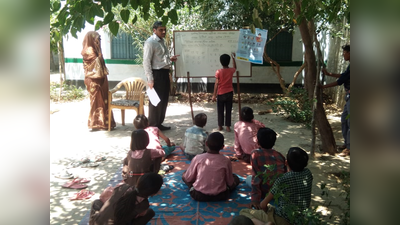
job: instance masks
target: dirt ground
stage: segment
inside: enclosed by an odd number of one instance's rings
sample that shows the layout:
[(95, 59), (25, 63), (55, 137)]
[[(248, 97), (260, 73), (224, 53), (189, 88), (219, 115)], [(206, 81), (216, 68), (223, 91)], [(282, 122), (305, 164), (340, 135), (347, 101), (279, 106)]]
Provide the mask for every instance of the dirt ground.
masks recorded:
[[(110, 132), (104, 131), (91, 132), (87, 127), (87, 118), (89, 110), (89, 101), (86, 97), (83, 101), (60, 103), (50, 102), (50, 224), (78, 224), (90, 208), (91, 201), (99, 197), (100, 192), (107, 187), (109, 181), (121, 165), (121, 160), (125, 157), (129, 147), (130, 139), (130, 133), (134, 128), (132, 122), (136, 115), (135, 111), (126, 111), (125, 126), (121, 126), (121, 115), (119, 110), (113, 111), (117, 125), (116, 129)], [(324, 215), (323, 219), (330, 224), (340, 224), (343, 211), (347, 206), (345, 199), (345, 192), (342, 186), (342, 181), (338, 176), (343, 171), (350, 172), (350, 157), (343, 158), (320, 153), (317, 148), (315, 158), (310, 159), (308, 166), (314, 177), (312, 196), (312, 206), (318, 206), (318, 210)], [(252, 103), (242, 103), (241, 106), (248, 106), (254, 109), (255, 118), (276, 131), (279, 135), (274, 148), (285, 155), (290, 147), (299, 146), (310, 152), (311, 146), (311, 131), (303, 125), (289, 121), (279, 114), (269, 113), (258, 115), (259, 111), (266, 111), (271, 108), (259, 97), (253, 97), (254, 101), (246, 101)], [(165, 124), (173, 128), (163, 133), (174, 142), (181, 143), (185, 130), (192, 125), (190, 108), (184, 96), (179, 97), (172, 97), (173, 102), (169, 104)], [(55, 174), (66, 169), (76, 176), (92, 179), (87, 188), (97, 194), (88, 200), (69, 201), (69, 197), (78, 190), (61, 188), (66, 181), (55, 177)], [(193, 103), (194, 114), (205, 112), (209, 118), (205, 129), (210, 132), (217, 131), (217, 122), (216, 103), (210, 103), (207, 99), (200, 98)], [(103, 155), (108, 158), (97, 167), (93, 168), (70, 167), (70, 163), (79, 160), (84, 157), (92, 158), (97, 155)], [(340, 112), (334, 111), (328, 117), (334, 132), (337, 144), (341, 145), (343, 141), (340, 129)], [(225, 146), (234, 146), (234, 132), (221, 131), (225, 137)], [(232, 123), (238, 121), (238, 104), (234, 102), (233, 109)], [(319, 189), (323, 184), (327, 184), (324, 190)], [(145, 114), (148, 115), (148, 107), (145, 105)]]

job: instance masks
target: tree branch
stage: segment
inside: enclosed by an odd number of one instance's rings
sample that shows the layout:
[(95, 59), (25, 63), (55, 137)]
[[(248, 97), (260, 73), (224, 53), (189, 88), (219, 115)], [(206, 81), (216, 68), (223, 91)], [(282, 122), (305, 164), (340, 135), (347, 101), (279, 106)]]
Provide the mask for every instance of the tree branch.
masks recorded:
[[(273, 60), (267, 55), (266, 51), (264, 51), (263, 57), (265, 61), (269, 62), (270, 63), (273, 70), (275, 72), (278, 77), (279, 82), (281, 87), (284, 94), (288, 93), (287, 92), (285, 85), (285, 82), (280, 73), (280, 66), (277, 62)], [(275, 67), (276, 65), (277, 69), (275, 69)]]
[(294, 75), (292, 83), (291, 83), (287, 89), (288, 93), (290, 90), (294, 85), (299, 75), (303, 70), (306, 67), (307, 63), (308, 62), (304, 62), (303, 64)]

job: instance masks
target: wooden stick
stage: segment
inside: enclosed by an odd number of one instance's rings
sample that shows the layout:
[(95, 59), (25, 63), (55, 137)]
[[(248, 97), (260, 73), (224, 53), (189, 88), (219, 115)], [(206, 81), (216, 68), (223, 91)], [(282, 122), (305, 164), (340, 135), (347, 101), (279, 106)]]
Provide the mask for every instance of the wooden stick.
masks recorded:
[(189, 95), (189, 100), (191, 111), (192, 119), (193, 125), (194, 123), (194, 116), (192, 104), (191, 95), (191, 89), (190, 78), (190, 74), (188, 70), (187, 75), (187, 80), (188, 90), (187, 88)]
[(242, 120), (241, 115), (241, 101), (240, 90), (239, 75), (239, 71), (236, 71), (237, 85), (238, 102), (239, 112), (238, 110), (239, 116), (239, 120)]

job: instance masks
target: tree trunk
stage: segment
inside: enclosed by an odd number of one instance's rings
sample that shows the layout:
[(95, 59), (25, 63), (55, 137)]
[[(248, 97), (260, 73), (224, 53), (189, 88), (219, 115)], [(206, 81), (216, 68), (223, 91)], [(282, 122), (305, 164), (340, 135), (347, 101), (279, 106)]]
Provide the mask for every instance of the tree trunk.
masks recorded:
[(57, 43), (58, 48), (59, 60), (59, 64), (60, 82), (59, 97), (58, 101), (62, 100), (61, 99), (62, 90), (64, 78), (64, 76), (63, 76), (65, 72), (64, 67), (65, 69), (64, 60), (65, 62), (64, 57), (63, 44), (62, 40)]
[[(316, 82), (316, 76), (317, 70), (316, 59), (315, 54), (313, 50), (313, 43), (308, 26), (307, 25), (307, 21), (303, 18), (299, 24), (298, 24), (305, 50), (305, 59), (307, 63), (307, 67), (305, 79), (305, 87), (308, 93), (308, 97), (313, 100), (314, 89)], [(336, 149), (336, 143), (333, 134), (332, 129), (327, 119), (323, 105), (323, 101), (320, 87), (316, 89), (316, 98), (317, 102), (315, 114), (315, 118), (318, 129), (321, 136), (322, 150), (323, 151), (333, 155), (337, 152)], [(300, 1), (295, 2), (295, 14), (300, 15), (301, 10)]]
[(52, 50), (50, 50), (50, 70), (51, 72), (56, 71), (56, 64), (55, 64)]

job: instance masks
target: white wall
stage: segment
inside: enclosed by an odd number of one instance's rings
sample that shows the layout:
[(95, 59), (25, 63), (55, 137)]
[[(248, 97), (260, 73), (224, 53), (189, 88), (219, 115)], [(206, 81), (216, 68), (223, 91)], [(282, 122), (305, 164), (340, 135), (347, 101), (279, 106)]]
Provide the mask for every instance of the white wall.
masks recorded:
[[(108, 63), (107, 67), (109, 70), (108, 81), (119, 81), (129, 77), (140, 77), (146, 80), (146, 79), (142, 65), (124, 64), (112, 64)], [(82, 44), (85, 34), (89, 31), (94, 30), (94, 26), (87, 23), (85, 28), (82, 32), (77, 34), (78, 40), (70, 35), (64, 38), (64, 46), (65, 58), (73, 58), (82, 59), (81, 50), (82, 52)], [(66, 79), (71, 80), (84, 80), (83, 63), (74, 63), (68, 62), (65, 67), (66, 73)], [(109, 34), (100, 29), (98, 32), (101, 36), (101, 45), (104, 59), (111, 59), (111, 38)]]
[[(126, 64), (118, 64), (106, 63), (109, 71), (108, 81), (120, 81), (129, 77), (139, 77), (145, 80), (146, 79), (142, 65)], [(263, 66), (252, 66), (252, 77), (240, 77), (240, 83), (274, 83), (278, 85), (279, 81), (271, 66), (261, 67)], [(64, 39), (64, 46), (65, 58), (71, 58), (82, 59), (81, 53), (82, 49), (82, 44), (84, 36), (88, 31), (94, 30), (94, 26), (86, 23), (86, 26), (82, 33), (78, 33), (78, 40), (69, 35)], [(72, 63), (68, 62), (65, 67), (67, 80), (84, 80), (83, 67), (83, 63)], [(303, 46), (302, 46), (300, 33), (296, 27), (293, 42), (292, 61), (303, 61)], [(101, 29), (98, 31), (101, 36), (101, 43), (104, 59), (111, 59), (111, 36)], [(299, 66), (287, 66), (280, 68), (281, 75), (287, 84), (291, 82), (295, 73), (299, 68)], [(215, 82), (215, 78), (199, 78), (206, 82)], [(296, 83), (301, 84), (302, 82), (302, 76), (299, 76)], [(191, 82), (199, 82), (199, 79), (196, 79)], [(233, 82), (237, 82), (235, 78)]]

